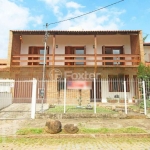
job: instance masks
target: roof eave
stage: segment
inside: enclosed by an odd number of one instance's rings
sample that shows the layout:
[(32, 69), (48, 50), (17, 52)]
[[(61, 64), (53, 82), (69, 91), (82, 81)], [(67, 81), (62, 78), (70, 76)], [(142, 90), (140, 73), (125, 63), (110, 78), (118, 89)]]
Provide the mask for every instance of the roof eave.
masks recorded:
[[(140, 34), (138, 33), (142, 30), (106, 30), (108, 31), (104, 30), (90, 31), (69, 31), (65, 30), (67, 31), (63, 30), (48, 30), (48, 33), (54, 35), (52, 34), (59, 35), (114, 35), (118, 34), (123, 35)], [(43, 35), (45, 34), (45, 30), (11, 30), (14, 34), (29, 35)]]

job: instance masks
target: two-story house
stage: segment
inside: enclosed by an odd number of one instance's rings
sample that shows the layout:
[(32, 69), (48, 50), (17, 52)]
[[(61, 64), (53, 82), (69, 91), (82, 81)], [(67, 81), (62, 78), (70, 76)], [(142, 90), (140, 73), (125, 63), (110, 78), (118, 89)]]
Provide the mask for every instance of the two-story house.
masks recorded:
[[(84, 80), (85, 74), (87, 78), (87, 76), (98, 75), (95, 77), (101, 79), (105, 78), (108, 79), (119, 78), (123, 79), (127, 81), (130, 78), (135, 78), (137, 73), (137, 68), (140, 62), (145, 62), (144, 58), (144, 54), (142, 32), (141, 30), (128, 30), (106, 31), (69, 31), (49, 30), (47, 31), (49, 35), (46, 41), (46, 47), (45, 46), (45, 30), (11, 30), (10, 33), (8, 51), (8, 58), (7, 63), (1, 65), (5, 66), (0, 74), (0, 78), (28, 79), (36, 78), (38, 79), (42, 79), (43, 71), (44, 49), (46, 48), (46, 60), (45, 79), (50, 79), (51, 81), (52, 73), (56, 78), (56, 75), (60, 75), (61, 71), (61, 78), (66, 77), (68, 80), (73, 78), (77, 80)], [(108, 84), (106, 85), (102, 82), (98, 82), (96, 86), (97, 100), (99, 102), (107, 102), (107, 98), (109, 94), (114, 96), (115, 92), (120, 93), (124, 91), (117, 87), (121, 85), (120, 84), (107, 80)], [(53, 98), (57, 99), (61, 97), (61, 89), (58, 89), (58, 83), (55, 85), (47, 85), (46, 88), (47, 93), (46, 95), (48, 103)], [(85, 100), (88, 99), (92, 102), (93, 100), (93, 95), (89, 89), (84, 91), (83, 96)], [(57, 93), (55, 97), (48, 93), (51, 88), (56, 89)], [(127, 86), (127, 92), (132, 92), (129, 83)], [(71, 94), (69, 99), (72, 99)], [(130, 98), (134, 95), (132, 93)], [(69, 98), (69, 91), (68, 96)]]

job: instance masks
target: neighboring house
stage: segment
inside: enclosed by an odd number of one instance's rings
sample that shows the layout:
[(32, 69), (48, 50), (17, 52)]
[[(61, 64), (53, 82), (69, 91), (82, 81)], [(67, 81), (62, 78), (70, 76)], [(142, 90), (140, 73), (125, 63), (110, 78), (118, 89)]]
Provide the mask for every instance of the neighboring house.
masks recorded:
[[(46, 58), (46, 79), (50, 79), (51, 71), (52, 69), (59, 69), (62, 74), (63, 79), (65, 72), (68, 72), (67, 79), (72, 79), (71, 73), (79, 73), (98, 74), (97, 78), (101, 79), (105, 78), (109, 79), (116, 78), (122, 79), (127, 81), (130, 78), (136, 78), (137, 68), (140, 62), (145, 62), (144, 58), (144, 54), (142, 32), (141, 30), (132, 30), (100, 31), (70, 31), (48, 30), (49, 35), (46, 47), (47, 51)], [(44, 37), (45, 31), (41, 30), (21, 30), (12, 30), (10, 32), (10, 36), (8, 54), (7, 66), (9, 69), (8, 73), (4, 71), (0, 73), (0, 78), (5, 78), (7, 77), (17, 79), (31, 79), (33, 78), (42, 79), (43, 62), (44, 44)], [(99, 82), (96, 84), (97, 100), (99, 102), (107, 102), (107, 97), (117, 95), (114, 93), (123, 93), (123, 90), (116, 88), (116, 83), (107, 80), (108, 83), (104, 85), (104, 82)], [(61, 89), (58, 89), (59, 81), (54, 85), (47, 85), (47, 101), (50, 102), (53, 94), (48, 94), (50, 89), (56, 89), (59, 94), (55, 94), (54, 98), (59, 99), (61, 96)], [(90, 99), (91, 103), (93, 100), (93, 94), (91, 94), (90, 90), (86, 90), (86, 93), (82, 93), (83, 99)], [(132, 92), (130, 98), (130, 102), (132, 101), (132, 97), (136, 92), (131, 89), (127, 82), (127, 92)], [(59, 74), (55, 70), (52, 75)], [(72, 99), (72, 95), (68, 95), (69, 98)], [(120, 86), (120, 83), (117, 83), (117, 86)]]
[[(0, 59), (0, 73), (2, 74), (2, 70), (4, 73), (5, 71), (7, 75), (10, 67), (9, 65), (8, 67), (8, 63), (7, 59)], [(1, 75), (0, 75), (0, 76), (1, 76)]]
[(150, 63), (150, 43), (145, 43), (143, 44), (144, 48), (144, 50), (145, 54), (144, 52), (145, 57), (145, 61), (146, 65), (148, 65), (149, 67)]

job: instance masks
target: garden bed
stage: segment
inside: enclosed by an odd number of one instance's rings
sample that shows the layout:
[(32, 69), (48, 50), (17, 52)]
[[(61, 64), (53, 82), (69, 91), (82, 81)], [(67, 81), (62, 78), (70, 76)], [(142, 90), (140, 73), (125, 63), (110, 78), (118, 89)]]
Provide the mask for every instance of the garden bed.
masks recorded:
[[(69, 113), (86, 113), (84, 114), (94, 113), (94, 108), (92, 107), (87, 107), (83, 106), (77, 107), (79, 106), (66, 106), (66, 111), (67, 115)], [(96, 107), (96, 111), (97, 113), (108, 114), (113, 114), (116, 112), (108, 108), (98, 106)], [(45, 112), (48, 113), (53, 113), (57, 114), (60, 113), (64, 113), (64, 106), (55, 106), (54, 108), (50, 108)]]

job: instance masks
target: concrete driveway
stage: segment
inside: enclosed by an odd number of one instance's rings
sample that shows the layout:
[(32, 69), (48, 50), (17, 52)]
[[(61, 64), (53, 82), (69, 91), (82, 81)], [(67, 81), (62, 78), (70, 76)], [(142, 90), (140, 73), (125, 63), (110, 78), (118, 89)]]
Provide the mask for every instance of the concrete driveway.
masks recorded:
[[(0, 111), (0, 119), (25, 119), (29, 118), (27, 119), (31, 118), (31, 103), (14, 103), (5, 108), (1, 110)], [(41, 111), (41, 104), (36, 104), (36, 110), (37, 112)], [(48, 104), (43, 104), (43, 108), (44, 110), (48, 109)]]

